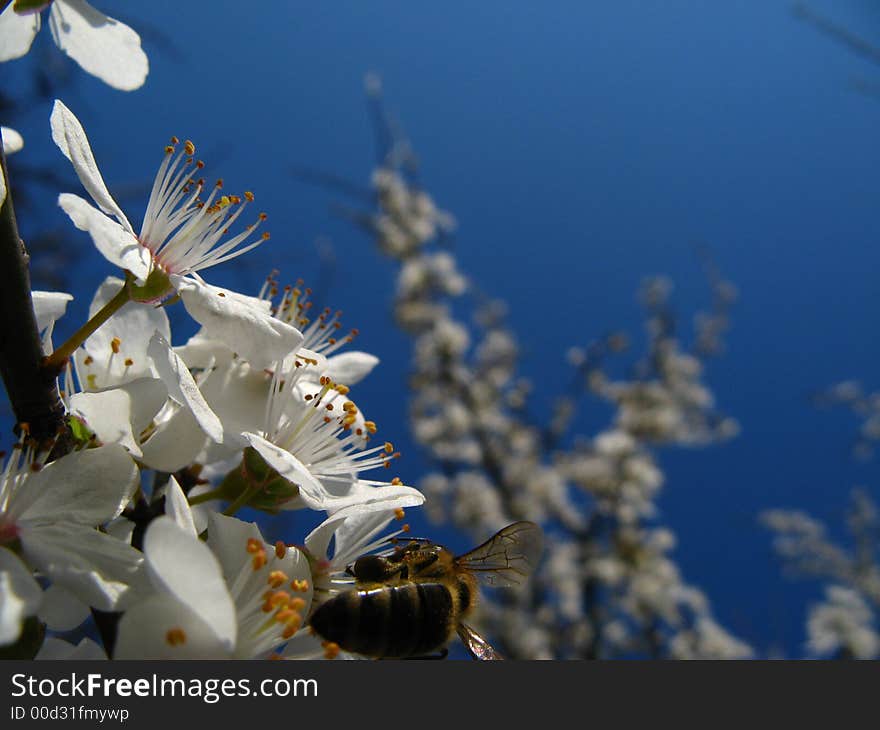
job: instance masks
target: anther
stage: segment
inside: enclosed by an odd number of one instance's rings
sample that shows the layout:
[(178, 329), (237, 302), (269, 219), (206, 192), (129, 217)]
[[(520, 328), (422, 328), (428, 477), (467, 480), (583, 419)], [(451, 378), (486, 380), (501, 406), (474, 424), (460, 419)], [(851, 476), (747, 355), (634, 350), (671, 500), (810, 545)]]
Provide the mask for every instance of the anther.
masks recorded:
[(166, 641), (170, 646), (178, 646), (186, 643), (186, 634), (183, 629), (178, 627), (168, 630), (165, 637)]
[(287, 582), (288, 576), (282, 571), (276, 571), (278, 570), (270, 572), (267, 580), (268, 584), (273, 588), (280, 588), (283, 584)]

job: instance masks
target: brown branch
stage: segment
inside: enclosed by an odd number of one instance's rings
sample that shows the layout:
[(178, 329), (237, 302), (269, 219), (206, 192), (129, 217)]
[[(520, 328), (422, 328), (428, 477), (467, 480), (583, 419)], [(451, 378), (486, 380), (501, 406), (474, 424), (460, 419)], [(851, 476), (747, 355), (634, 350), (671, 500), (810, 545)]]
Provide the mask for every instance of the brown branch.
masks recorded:
[(0, 148), (0, 169), (7, 183), (7, 195), (0, 208), (0, 372), (18, 424), (27, 423), (30, 435), (40, 442), (54, 438), (65, 429), (64, 410), (54, 375), (41, 367), (44, 356), (32, 302), (28, 264), (30, 258), (18, 232), (5, 158)]

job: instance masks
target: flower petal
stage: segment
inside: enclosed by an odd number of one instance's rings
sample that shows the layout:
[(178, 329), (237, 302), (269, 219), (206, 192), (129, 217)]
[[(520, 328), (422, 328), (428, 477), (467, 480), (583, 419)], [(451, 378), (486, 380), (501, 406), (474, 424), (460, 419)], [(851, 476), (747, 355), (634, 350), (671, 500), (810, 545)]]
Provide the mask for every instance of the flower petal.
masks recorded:
[(89, 233), (97, 249), (111, 264), (130, 271), (141, 281), (145, 281), (150, 271), (150, 256), (147, 250), (140, 245), (134, 234), (92, 206), (87, 201), (73, 194), (63, 193), (58, 198), (59, 205), (68, 215), (78, 229)]
[(168, 389), (170, 397), (191, 411), (202, 430), (216, 443), (223, 443), (223, 426), (202, 395), (192, 375), (183, 360), (177, 355), (163, 336), (157, 332), (152, 337), (147, 351), (153, 362), (158, 373)]
[(31, 295), (38, 328), (41, 332), (54, 323), (63, 316), (66, 310), (67, 303), (73, 299), (72, 295), (60, 292), (36, 291), (32, 291)]
[(43, 593), (43, 601), (38, 614), (40, 621), (46, 624), (49, 630), (64, 632), (73, 630), (82, 624), (90, 615), (90, 607), (80, 600), (61, 585), (53, 584)]
[(61, 520), (76, 525), (100, 525), (118, 516), (129, 501), (139, 482), (137, 469), (131, 458), (121, 446), (111, 445), (70, 453), (48, 464), (39, 471), (28, 475), (26, 486), (17, 492), (9, 507), (8, 514), (20, 522), (50, 522)]
[(11, 644), (18, 639), (24, 619), (35, 613), (42, 599), (42, 591), (27, 567), (16, 554), (4, 547), (0, 547), (0, 646)]
[(64, 587), (80, 600), (101, 610), (112, 611), (122, 609), (136, 594), (144, 592), (146, 586), (141, 568), (143, 560), (141, 553), (122, 541), (93, 529), (78, 525), (41, 524), (22, 526), (20, 536), (25, 558), (54, 582)]
[(15, 12), (11, 1), (0, 15), (0, 62), (19, 58), (27, 54), (41, 25), (40, 13), (21, 15)]
[(299, 330), (273, 317), (265, 301), (206, 284), (195, 279), (173, 276), (172, 282), (180, 294), (187, 311), (202, 326), (207, 337), (219, 340), (241, 355), (255, 368), (265, 368), (283, 359), (301, 345), (303, 337)]
[(171, 518), (178, 527), (191, 536), (197, 539), (198, 535), (189, 503), (181, 487), (173, 475), (171, 475), (165, 487), (165, 514)]
[(357, 351), (352, 351), (329, 357), (327, 361), (327, 367), (326, 374), (336, 382), (351, 386), (360, 381), (370, 373), (379, 362), (378, 358), (368, 353)]
[(262, 534), (256, 524), (221, 514), (211, 514), (208, 519), (208, 544), (219, 562), (227, 582), (235, 580), (239, 573), (244, 563), (250, 561), (250, 556), (245, 549), (249, 540), (254, 539), (260, 543), (265, 544)]
[(157, 428), (156, 432), (151, 435), (148, 440), (141, 444), (142, 456), (139, 460), (150, 468), (171, 473), (191, 464), (202, 451), (208, 440), (189, 408), (180, 407)]
[(165, 402), (168, 393), (165, 386), (159, 379), (142, 378), (119, 387), (97, 392), (76, 393), (70, 396), (68, 403), (68, 412), (82, 419), (97, 436), (100, 442), (106, 444), (114, 443), (123, 446), (136, 458), (142, 455), (137, 436), (146, 428)]
[(56, 99), (50, 118), (50, 123), (53, 140), (62, 152), (71, 162), (78, 177), (86, 190), (101, 210), (108, 215), (115, 217), (122, 228), (134, 237), (134, 231), (124, 214), (109, 192), (99, 170), (85, 132), (76, 116), (60, 101)]
[(188, 606), (169, 594), (160, 594), (152, 597), (126, 611), (119, 623), (114, 659), (160, 660), (177, 659), (229, 659), (229, 650), (212, 629), (210, 625)]
[[(128, 302), (119, 309), (86, 340), (83, 348), (75, 353), (77, 373), (85, 389), (94, 390), (123, 383), (155, 374), (147, 352), (150, 337), (157, 331), (166, 338), (170, 338), (170, 327), (168, 318), (163, 308), (136, 302)], [(89, 318), (94, 317), (123, 287), (125, 281), (112, 276), (106, 278), (97, 289), (89, 307)]]
[[(3, 126), (0, 129), (0, 135), (2, 135), (3, 151), (5, 155), (12, 154), (21, 150), (24, 145), (24, 140), (20, 133), (14, 129)], [(3, 40), (0, 38), (0, 47), (2, 47)]]
[(164, 592), (172, 595), (189, 608), (210, 627), (217, 636), (225, 649), (232, 651), (235, 645), (237, 628), (235, 608), (223, 577), (220, 564), (209, 548), (201, 541), (185, 532), (168, 517), (159, 517), (152, 522), (147, 530), (144, 541), (144, 549), (148, 571), (154, 584)]
[(87, 637), (82, 639), (77, 645), (55, 637), (47, 637), (35, 658), (37, 660), (90, 660), (106, 660), (107, 656), (102, 648), (95, 642)]
[(299, 495), (306, 506), (316, 510), (325, 510), (329, 495), (324, 487), (295, 456), (254, 433), (245, 433), (244, 436), (269, 465), (283, 477), (299, 487)]
[(112, 87), (124, 91), (134, 90), (143, 85), (149, 70), (148, 60), (142, 49), (139, 35), (126, 25), (101, 13), (83, 0), (55, 0), (50, 15), (49, 24), (52, 35), (58, 47), (77, 62), (85, 71), (96, 76)]

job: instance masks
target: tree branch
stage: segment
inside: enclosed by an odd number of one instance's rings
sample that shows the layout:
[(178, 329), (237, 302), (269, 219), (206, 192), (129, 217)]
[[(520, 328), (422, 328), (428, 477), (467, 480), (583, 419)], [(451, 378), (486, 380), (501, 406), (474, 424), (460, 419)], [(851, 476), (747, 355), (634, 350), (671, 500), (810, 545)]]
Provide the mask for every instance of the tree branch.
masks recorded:
[(5, 157), (0, 148), (0, 167), (7, 184), (7, 195), (0, 208), (0, 372), (18, 424), (27, 423), (30, 435), (40, 442), (56, 437), (65, 427), (65, 411), (58, 390), (54, 374), (41, 367), (44, 356), (32, 302), (28, 267), (29, 257), (25, 246), (18, 233)]

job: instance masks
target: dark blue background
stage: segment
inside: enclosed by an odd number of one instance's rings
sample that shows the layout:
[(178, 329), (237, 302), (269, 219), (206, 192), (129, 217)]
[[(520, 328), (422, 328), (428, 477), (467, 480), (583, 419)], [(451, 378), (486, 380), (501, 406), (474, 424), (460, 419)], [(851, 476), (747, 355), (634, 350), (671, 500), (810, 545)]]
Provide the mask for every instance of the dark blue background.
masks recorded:
[[(111, 190), (131, 192), (122, 203), (137, 228), (152, 178), (170, 134), (194, 140), (210, 176), (223, 175), (230, 190), (252, 189), (269, 217), (272, 240), (257, 253), (208, 274), (211, 281), (255, 292), (269, 268), (281, 268), (283, 281), (319, 278), (318, 238), (331, 239), (337, 259), (327, 303), (346, 311), (345, 324), (361, 329), (360, 346), (382, 358), (382, 366), (356, 390), (359, 403), (404, 453), (400, 476), (413, 483), (427, 468), (406, 428), (408, 343), (389, 321), (394, 271), (363, 236), (328, 211), (336, 195), (291, 176), (292, 166), (318, 168), (367, 184), (374, 159), (372, 134), (363, 99), (362, 78), (369, 69), (381, 73), (390, 105), (404, 123), (422, 160), (423, 180), (438, 202), (458, 218), (457, 253), (461, 268), (488, 293), (506, 299), (526, 356), (522, 365), (547, 403), (567, 376), (564, 351), (620, 326), (638, 337), (643, 320), (634, 293), (645, 274), (666, 273), (676, 280), (676, 301), (685, 321), (710, 295), (693, 246), (708, 243), (721, 270), (741, 289), (726, 356), (710, 365), (709, 379), (722, 409), (739, 420), (744, 431), (730, 444), (703, 450), (670, 450), (660, 456), (668, 480), (660, 501), (662, 517), (680, 536), (676, 555), (686, 579), (707, 590), (721, 621), (764, 653), (802, 654), (804, 610), (819, 590), (783, 579), (755, 515), (764, 507), (795, 506), (826, 520), (841, 534), (848, 491), (856, 484), (875, 485), (876, 466), (856, 463), (849, 457), (856, 423), (843, 412), (816, 411), (808, 401), (812, 391), (851, 376), (871, 384), (880, 353), (877, 341), (877, 183), (880, 100), (855, 90), (853, 80), (880, 81), (880, 68), (793, 16), (786, 1), (619, 0), (536, 3), (529, 2), (125, 3), (104, 1), (97, 5), (141, 31), (152, 66), (144, 89), (121, 94), (78, 72), (62, 98), (83, 121)], [(77, 259), (68, 270), (76, 320), (108, 271), (81, 234), (70, 232)], [(67, 165), (48, 142), (48, 101), (8, 120), (27, 138), (21, 163)], [(870, 0), (818, 0), (810, 5), (868, 39), (880, 42), (880, 10)], [(57, 189), (44, 186), (20, 216), (25, 233), (54, 220)], [(4, 66), (9, 89), (23, 88), (38, 56)], [(599, 405), (583, 417), (591, 433), (604, 425), (608, 413)], [(469, 547), (458, 535), (449, 537), (455, 548)], [(34, 50), (52, 47), (46, 33)]]

